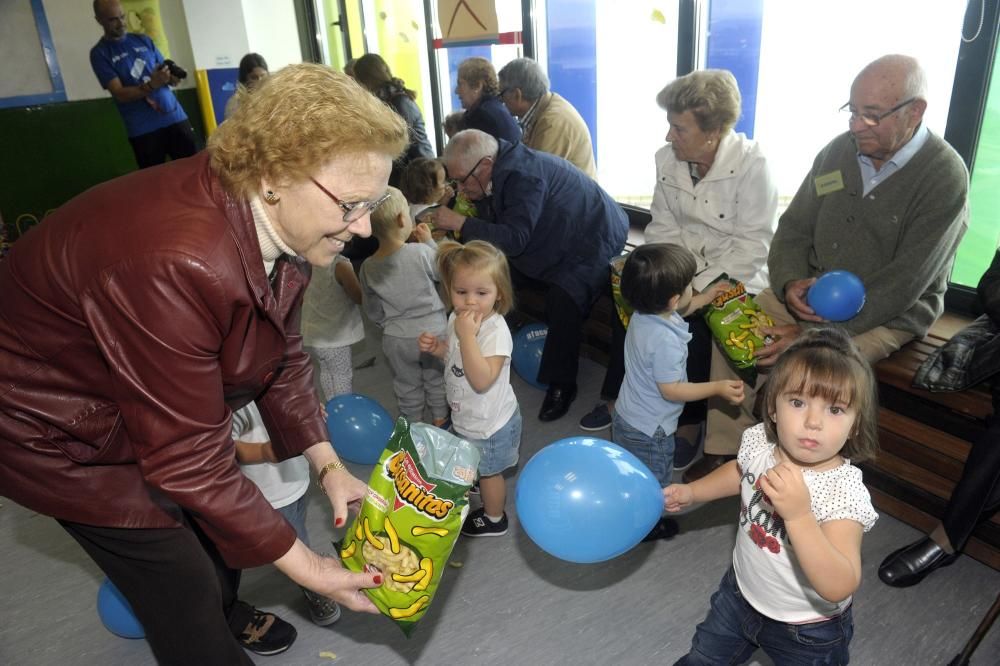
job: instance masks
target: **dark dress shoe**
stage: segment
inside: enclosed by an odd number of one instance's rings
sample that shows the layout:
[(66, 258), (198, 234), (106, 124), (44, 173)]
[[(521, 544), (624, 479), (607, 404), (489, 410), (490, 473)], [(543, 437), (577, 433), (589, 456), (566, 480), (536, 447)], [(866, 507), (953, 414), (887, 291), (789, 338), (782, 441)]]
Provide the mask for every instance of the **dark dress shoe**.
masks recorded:
[(683, 481), (686, 483), (691, 483), (706, 476), (729, 461), (735, 459), (735, 456), (728, 455), (706, 454), (697, 462), (683, 473)]
[(542, 403), (538, 418), (544, 422), (553, 421), (560, 418), (566, 414), (572, 401), (575, 399), (577, 391), (576, 387), (567, 388), (550, 386)]
[(900, 588), (915, 585), (935, 569), (952, 564), (959, 556), (958, 552), (949, 554), (928, 536), (914, 543), (899, 549), (887, 556), (880, 566), (878, 572), (879, 577), (885, 584)]

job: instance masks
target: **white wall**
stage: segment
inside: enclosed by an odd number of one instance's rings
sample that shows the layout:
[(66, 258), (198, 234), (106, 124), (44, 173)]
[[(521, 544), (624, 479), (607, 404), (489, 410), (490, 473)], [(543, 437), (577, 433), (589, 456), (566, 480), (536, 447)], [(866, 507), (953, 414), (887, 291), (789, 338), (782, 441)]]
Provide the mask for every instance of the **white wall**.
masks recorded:
[(246, 36), (250, 52), (255, 52), (263, 56), (272, 72), (288, 65), (302, 62), (302, 58), (293, 0), (242, 0), (242, 9), (245, 20)]
[(244, 15), (241, 0), (183, 0), (183, 1), (196, 69), (207, 69), (237, 67), (241, 58), (248, 50), (248, 42), (244, 24)]
[[(57, 59), (61, 70), (68, 100), (73, 101), (99, 98), (110, 95), (98, 83), (90, 65), (89, 52), (104, 32), (94, 18), (91, 2), (84, 0), (43, 0), (43, 6), (52, 35)], [(169, 41), (172, 59), (185, 69), (194, 72), (194, 61), (184, 11), (180, 0), (160, 0), (161, 19)], [(189, 76), (180, 87), (187, 88), (195, 85), (193, 76)]]

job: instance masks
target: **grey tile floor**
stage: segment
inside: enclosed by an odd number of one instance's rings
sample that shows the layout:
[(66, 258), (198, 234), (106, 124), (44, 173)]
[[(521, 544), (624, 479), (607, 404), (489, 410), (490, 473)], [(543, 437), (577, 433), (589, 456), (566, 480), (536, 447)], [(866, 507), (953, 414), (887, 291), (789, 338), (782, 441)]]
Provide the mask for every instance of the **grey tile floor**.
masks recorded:
[[(286, 654), (256, 658), (256, 663), (278, 665), (599, 664), (669, 664), (686, 652), (696, 624), (705, 616), (710, 598), (730, 559), (737, 505), (734, 499), (698, 508), (681, 517), (682, 534), (669, 541), (641, 545), (612, 561), (590, 565), (567, 564), (540, 551), (519, 528), (512, 498), (516, 475), (509, 478), (511, 530), (507, 537), (459, 541), (452, 558), (465, 566), (449, 569), (427, 616), (409, 640), (386, 618), (346, 612), (339, 622), (325, 629), (312, 625), (298, 589), (270, 565), (246, 571), (241, 594), (247, 601), (280, 614), (298, 627), (299, 638)], [(59, 664), (153, 664), (146, 641), (120, 639), (103, 629), (96, 611), (96, 593), (104, 576), (55, 522), (0, 497), (0, 665), (37, 666)], [(1000, 574), (965, 556), (912, 589), (898, 590), (883, 586), (875, 573), (880, 560), (891, 550), (916, 538), (919, 532), (884, 514), (863, 544), (864, 582), (855, 597), (855, 635), (852, 645), (852, 665), (944, 665), (957, 654), (1000, 590)], [(536, 419), (543, 393), (514, 378), (525, 420), (521, 465), (542, 447), (562, 437), (577, 435), (576, 421), (593, 406), (604, 368), (584, 359), (580, 370), (580, 396), (567, 417), (545, 425)], [(355, 372), (355, 391), (376, 398), (391, 411), (394, 403), (385, 363), (379, 358), (375, 365)], [(339, 536), (330, 528), (331, 512), (321, 495), (310, 495), (309, 529), (315, 545)], [(997, 625), (986, 637), (971, 663), (982, 666), (1000, 664), (1000, 629)], [(367, 478), (371, 467), (351, 466), (360, 478)], [(759, 651), (751, 664), (772, 664)], [(359, 349), (356, 362), (366, 357)]]

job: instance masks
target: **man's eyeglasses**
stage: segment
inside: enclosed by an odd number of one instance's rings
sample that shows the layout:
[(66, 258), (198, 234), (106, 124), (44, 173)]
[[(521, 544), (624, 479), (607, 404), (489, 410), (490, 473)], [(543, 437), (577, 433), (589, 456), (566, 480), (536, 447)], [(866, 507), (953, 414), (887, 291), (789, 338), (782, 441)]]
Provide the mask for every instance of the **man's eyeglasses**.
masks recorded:
[(860, 118), (865, 125), (869, 127), (875, 127), (879, 125), (881, 120), (900, 110), (917, 99), (916, 97), (911, 97), (881, 114), (877, 114), (868, 112), (864, 113), (860, 113), (855, 109), (851, 109), (850, 102), (844, 104), (839, 110), (850, 114), (851, 119)]
[(343, 212), (343, 221), (348, 224), (358, 220), (376, 209), (390, 198), (391, 194), (387, 192), (378, 199), (371, 201), (349, 202), (343, 202), (314, 179), (309, 178), (318, 188), (338, 205)]
[(491, 157), (487, 155), (482, 157), (464, 177), (460, 178), (453, 179), (454, 187), (456, 188), (459, 186), (464, 185), (467, 180), (472, 176), (482, 163), (486, 159)]

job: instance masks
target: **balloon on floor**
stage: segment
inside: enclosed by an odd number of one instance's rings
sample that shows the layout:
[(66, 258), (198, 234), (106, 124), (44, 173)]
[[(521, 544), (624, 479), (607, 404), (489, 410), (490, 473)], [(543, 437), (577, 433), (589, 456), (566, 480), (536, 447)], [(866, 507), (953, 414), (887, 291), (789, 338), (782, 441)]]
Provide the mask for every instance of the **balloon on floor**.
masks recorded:
[(129, 603), (109, 579), (105, 579), (98, 592), (97, 603), (98, 614), (104, 626), (113, 633), (123, 638), (136, 639), (145, 638), (145, 633), (143, 627), (136, 618)]
[(560, 440), (543, 448), (530, 459), (521, 472), (516, 486), (515, 499), (519, 520), (529, 537), (542, 549), (560, 559), (580, 563), (592, 563), (611, 559), (631, 549), (647, 535), (663, 514), (663, 497), (660, 485), (648, 468), (630, 452), (611, 442), (580, 435)]
[(840, 322), (850, 320), (858, 314), (865, 304), (866, 294), (864, 285), (860, 279), (852, 273), (844, 270), (833, 270), (821, 275), (811, 287), (807, 293), (807, 301), (810, 307), (820, 316), (829, 321)]
[(331, 399), (326, 405), (327, 415), (327, 425), (332, 444), (339, 457), (348, 461), (361, 464), (373, 464), (377, 462), (388, 441), (394, 427), (394, 420), (389, 414), (377, 401), (359, 394), (345, 394)]
[(547, 385), (538, 381), (538, 373), (547, 336), (547, 326), (540, 323), (533, 323), (522, 326), (513, 334), (512, 366), (517, 374), (528, 383), (540, 389), (547, 389)]

